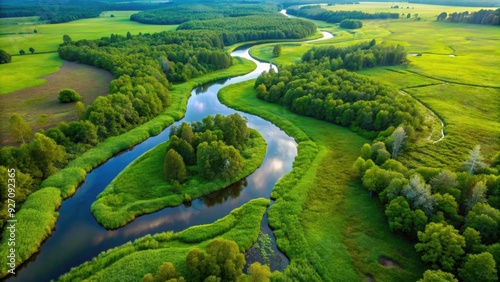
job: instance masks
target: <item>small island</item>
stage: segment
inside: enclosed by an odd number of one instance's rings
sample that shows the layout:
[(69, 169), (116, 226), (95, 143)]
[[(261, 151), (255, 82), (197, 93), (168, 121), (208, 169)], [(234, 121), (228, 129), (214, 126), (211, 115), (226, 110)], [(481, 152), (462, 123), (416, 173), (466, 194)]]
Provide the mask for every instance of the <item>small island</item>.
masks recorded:
[(108, 185), (91, 206), (91, 210), (98, 222), (106, 228), (111, 229), (120, 227), (131, 221), (137, 216), (156, 211), (166, 207), (176, 206), (224, 188), (251, 174), (261, 165), (266, 153), (266, 144), (265, 140), (258, 131), (248, 128), (245, 118), (236, 113), (228, 116), (217, 115), (204, 118), (201, 122), (183, 123), (179, 126), (171, 126), (170, 139), (149, 151), (132, 163)]

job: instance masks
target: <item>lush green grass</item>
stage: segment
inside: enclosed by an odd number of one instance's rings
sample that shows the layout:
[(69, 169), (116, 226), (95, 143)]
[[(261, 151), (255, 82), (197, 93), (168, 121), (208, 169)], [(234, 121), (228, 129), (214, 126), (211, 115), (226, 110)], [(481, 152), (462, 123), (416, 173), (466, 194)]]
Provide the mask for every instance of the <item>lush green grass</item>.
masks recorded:
[(146, 273), (155, 273), (160, 265), (166, 261), (172, 262), (178, 271), (184, 276), (188, 275), (185, 264), (185, 257), (190, 249), (197, 247), (204, 249), (211, 239), (219, 237), (235, 241), (238, 245), (241, 251), (248, 250), (257, 239), (262, 218), (269, 203), (267, 199), (259, 198), (249, 202), (239, 208), (235, 209), (228, 215), (211, 224), (194, 226), (178, 233), (169, 232), (146, 236), (102, 253), (92, 260), (74, 268), (66, 274), (60, 277), (58, 281), (140, 281)]
[[(16, 262), (16, 266), (27, 260), (40, 246), (43, 241), (49, 236), (56, 223), (58, 215), (56, 211), (61, 205), (62, 199), (60, 190), (56, 188), (51, 187), (43, 189), (31, 194), (22, 207), (15, 215), (15, 233), (16, 243), (15, 247), (6, 245), (10, 236), (10, 230), (5, 227), (2, 236), (3, 240), (0, 246), (0, 251), (2, 262), (0, 269), (0, 278), (8, 274), (7, 256), (11, 248), (15, 248)], [(8, 227), (9, 223), (5, 225)]]
[(258, 131), (251, 129), (250, 139), (241, 153), (244, 159), (243, 169), (234, 177), (228, 180), (216, 179), (209, 181), (205, 179), (198, 173), (199, 169), (195, 168), (189, 168), (192, 172), (187, 181), (181, 185), (183, 191), (175, 191), (173, 186), (164, 179), (163, 165), (169, 142), (163, 143), (149, 151), (137, 159), (119, 174), (98, 196), (96, 201), (91, 205), (91, 210), (98, 222), (108, 229), (117, 228), (126, 224), (139, 215), (153, 212), (168, 206), (175, 206), (218, 190), (224, 188), (254, 172), (261, 165), (266, 153), (266, 144), (265, 140)]
[[(110, 137), (93, 148), (69, 163), (67, 167), (59, 171), (45, 180), (41, 185), (41, 191), (52, 185), (60, 191), (58, 197), (66, 198), (74, 194), (78, 186), (87, 173), (114, 155), (143, 141), (152, 135), (157, 135), (166, 127), (182, 117), (186, 110), (187, 100), (190, 95), (191, 89), (199, 85), (224, 78), (241, 75), (252, 71), (255, 67), (254, 63), (244, 59), (239, 58), (234, 65), (225, 70), (217, 71), (175, 86), (171, 92), (172, 96), (172, 106), (159, 116), (144, 124), (128, 132), (118, 136)], [(26, 260), (37, 251), (44, 238), (49, 235), (56, 220), (55, 216), (53, 221), (44, 220), (42, 212), (39, 220), (37, 216), (37, 212), (30, 215), (32, 222), (36, 222), (37, 227), (46, 231), (43, 236), (29, 236), (23, 237), (22, 243), (27, 249), (21, 260), (15, 265), (18, 265)], [(17, 228), (19, 234), (28, 234), (33, 226), (29, 225), (19, 225)], [(7, 241), (3, 239), (0, 245), (0, 249), (7, 248)], [(27, 200), (29, 202), (33, 195), (30, 195)], [(22, 212), (22, 207), (18, 214)], [(52, 212), (56, 211), (55, 207)]]
[(57, 53), (51, 53), (47, 54), (41, 54), (18, 56), (12, 57), (12, 61), (9, 63), (0, 65), (0, 77), (2, 77), (2, 87), (0, 87), (0, 95), (8, 93), (25, 88), (32, 87), (44, 84), (46, 80), (39, 77), (52, 73), (57, 72), (62, 64), (63, 61), (59, 57)]
[[(270, 104), (257, 99), (252, 81), (223, 88), (219, 94), (221, 101), (229, 106), (261, 116), (278, 125), (299, 142), (299, 154), (294, 163), (294, 169), (277, 183), (272, 196), (277, 199), (269, 212), (269, 222), (274, 229), (278, 245), (291, 259), (291, 265), (284, 271), (289, 275), (300, 272), (311, 280), (320, 279), (324, 281), (363, 281), (366, 275), (370, 275), (379, 281), (415, 281), (423, 274), (424, 268), (411, 243), (390, 232), (381, 205), (371, 199), (368, 194), (355, 179), (351, 166), (359, 154), (359, 149), (367, 140), (344, 128), (309, 118), (296, 115), (275, 104)], [(377, 263), (380, 256), (388, 257), (397, 262), (403, 268), (386, 268)]]
[[(98, 18), (80, 20), (59, 24), (51, 24), (39, 23), (33, 17), (19, 18), (8, 18), (0, 19), (0, 48), (12, 55), (17, 55), (22, 48), (27, 54), (23, 56), (12, 56), (12, 63), (0, 65), (0, 75), (2, 79), (2, 86), (0, 90), (0, 95), (45, 83), (40, 77), (58, 71), (62, 63), (57, 54), (36, 54), (40, 52), (56, 52), (64, 34), (69, 35), (73, 40), (90, 39), (97, 39), (112, 33), (124, 36), (129, 31), (133, 34), (158, 32), (168, 30), (174, 30), (177, 25), (147, 25), (134, 22), (129, 20), (130, 15), (136, 12), (130, 11), (109, 11), (104, 13)], [(30, 46), (35, 49), (35, 54), (31, 55), (29, 51)], [(33, 29), (37, 29), (37, 34), (33, 33)], [(111, 18), (111, 14), (116, 16)]]

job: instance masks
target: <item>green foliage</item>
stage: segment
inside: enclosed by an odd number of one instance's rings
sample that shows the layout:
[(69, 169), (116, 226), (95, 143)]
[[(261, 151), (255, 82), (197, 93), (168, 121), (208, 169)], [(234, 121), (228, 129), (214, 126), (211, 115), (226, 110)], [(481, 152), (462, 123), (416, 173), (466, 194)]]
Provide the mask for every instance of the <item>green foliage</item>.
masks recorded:
[[(134, 241), (100, 253), (95, 259), (86, 262), (60, 277), (58, 281), (80, 281), (85, 280), (118, 282), (123, 281), (123, 277), (129, 277), (133, 280), (140, 280), (148, 273), (156, 273), (161, 265), (167, 261), (172, 263), (180, 275), (187, 278), (186, 281), (197, 281), (189, 279), (193, 272), (186, 263), (187, 255), (192, 249), (198, 248), (203, 258), (203, 252), (210, 240), (220, 237), (237, 243), (237, 250), (245, 252), (257, 239), (261, 220), (269, 204), (269, 199), (259, 198), (251, 201), (234, 210), (228, 215), (211, 224), (194, 226), (178, 233), (168, 232), (145, 236)], [(191, 236), (206, 237), (195, 243), (187, 243), (186, 238)], [(204, 231), (209, 229), (214, 230), (224, 230), (213, 237), (213, 233)], [(233, 218), (234, 225), (226, 226), (227, 218)], [(195, 260), (191, 257), (191, 261)]]
[(75, 91), (71, 89), (64, 89), (59, 92), (59, 98), (58, 96), (59, 101), (63, 103), (76, 102), (81, 100), (81, 96)]
[(456, 23), (484, 24), (489, 25), (500, 25), (500, 10), (490, 10), (482, 9), (478, 11), (468, 12), (454, 12), (447, 15), (446, 12), (441, 13), (437, 18), (438, 21), (443, 21), (445, 20), (449, 22)]
[(464, 237), (462, 237), (454, 227), (450, 225), (444, 225), (441, 223), (435, 223), (431, 222), (426, 227), (424, 232), (418, 232), (418, 237), (420, 242), (415, 245), (416, 250), (422, 254), (422, 260), (431, 264), (435, 268), (439, 268), (448, 271), (452, 271), (455, 267), (456, 264), (464, 254), (464, 249), (466, 245)]
[(292, 19), (276, 13), (272, 14), (263, 14), (224, 18), (199, 21), (192, 21), (186, 22), (178, 26), (177, 30), (209, 30), (214, 31), (222, 35), (223, 42), (226, 46), (241, 42), (248, 41), (266, 39), (296, 39), (306, 37), (316, 32), (316, 25), (312, 22), (300, 19)]
[(1, 50), (0, 48), (0, 64), (3, 64), (11, 62), (11, 58), (10, 54), (8, 54), (5, 50)]
[(358, 29), (362, 27), (363, 25), (361, 21), (360, 20), (350, 19), (345, 19), (341, 21), (339, 25), (341, 28), (352, 29)]
[(475, 282), (479, 281), (490, 282), (498, 281), (497, 270), (495, 265), (495, 261), (492, 255), (488, 252), (484, 252), (479, 254), (468, 254), (465, 259), (465, 261), (462, 266), (459, 270), (459, 277), (465, 282)]
[[(55, 211), (60, 207), (62, 200), (59, 189), (48, 187), (31, 194), (23, 205), (23, 208), (16, 213), (16, 238), (22, 238), (22, 240), (16, 240), (16, 265), (19, 265), (30, 257), (38, 250), (44, 240), (50, 235), (51, 231), (55, 226), (58, 215)], [(7, 244), (8, 240), (3, 240), (0, 246), (0, 253), (2, 258), (6, 258), (9, 252), (12, 247)], [(0, 266), (0, 276), (6, 276), (8, 268), (7, 263)], [(8, 228), (4, 228), (2, 238), (10, 238), (10, 232)]]
[(481, 233), (482, 241), (486, 243), (491, 243), (498, 242), (500, 234), (500, 211), (492, 207), (487, 204), (481, 203), (477, 203), (467, 215), (465, 219), (465, 227), (471, 227), (480, 232)]
[(418, 280), (418, 282), (458, 282), (458, 281), (452, 273), (445, 272), (440, 270), (426, 270), (424, 274), (422, 279)]
[(162, 282), (166, 281), (173, 282), (183, 282), (185, 281), (183, 277), (179, 275), (179, 274), (176, 270), (174, 265), (170, 262), (165, 262), (159, 267), (158, 272), (154, 276), (150, 273), (146, 274), (141, 281), (146, 282), (144, 281), (151, 282)]
[(185, 165), (182, 156), (173, 149), (169, 149), (165, 157), (164, 166), (165, 178), (168, 182), (172, 183), (175, 181), (181, 183), (185, 181), (187, 177), (187, 173)]
[(9, 128), (11, 131), (16, 141), (21, 142), (24, 144), (31, 138), (32, 132), (31, 128), (27, 122), (18, 114), (14, 114), (10, 117), (9, 122)]
[(299, 7), (291, 7), (287, 9), (287, 13), (291, 15), (308, 18), (316, 20), (320, 20), (325, 21), (329, 23), (339, 23), (346, 19), (395, 19), (399, 18), (399, 13), (375, 13), (371, 14), (358, 11), (332, 11), (324, 9), (318, 5), (306, 5)]
[(272, 52), (275, 57), (279, 57), (282, 53), (282, 48), (280, 44), (276, 44), (273, 48), (273, 51)]

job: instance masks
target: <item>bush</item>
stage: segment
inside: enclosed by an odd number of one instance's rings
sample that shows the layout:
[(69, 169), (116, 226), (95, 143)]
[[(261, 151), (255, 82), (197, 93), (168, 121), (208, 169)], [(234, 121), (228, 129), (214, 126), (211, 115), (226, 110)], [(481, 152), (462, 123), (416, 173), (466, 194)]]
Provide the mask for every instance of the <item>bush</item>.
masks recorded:
[(362, 27), (362, 23), (360, 20), (346, 19), (344, 20), (342, 20), (339, 25), (341, 28), (352, 29), (358, 29)]
[(71, 89), (64, 89), (59, 92), (59, 98), (58, 98), (60, 102), (65, 103), (76, 102), (81, 100), (81, 96), (75, 91)]

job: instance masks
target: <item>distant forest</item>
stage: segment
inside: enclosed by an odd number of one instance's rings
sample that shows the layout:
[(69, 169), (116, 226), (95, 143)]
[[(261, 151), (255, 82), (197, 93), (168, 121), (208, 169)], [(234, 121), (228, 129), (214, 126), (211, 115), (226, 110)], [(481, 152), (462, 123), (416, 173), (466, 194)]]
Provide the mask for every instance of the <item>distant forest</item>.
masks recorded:
[(459, 6), (463, 6), (484, 7), (500, 7), (500, 1), (496, 0), (410, 0), (409, 3), (426, 4), (442, 5)]
[(391, 18), (395, 19), (399, 18), (399, 13), (366, 13), (359, 11), (333, 11), (324, 9), (318, 5), (313, 6), (304, 6), (300, 8), (292, 7), (287, 9), (287, 13), (291, 15), (303, 17), (316, 20), (320, 20), (325, 21), (331, 23), (339, 23), (345, 19), (386, 19)]
[(482, 9), (476, 12), (469, 13), (468, 11), (462, 12), (456, 12), (448, 14), (445, 12), (441, 13), (437, 18), (438, 21), (446, 21), (456, 23), (466, 23), (477, 24), (496, 25), (500, 25), (500, 8), (495, 10), (486, 10)]

